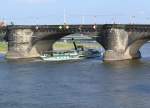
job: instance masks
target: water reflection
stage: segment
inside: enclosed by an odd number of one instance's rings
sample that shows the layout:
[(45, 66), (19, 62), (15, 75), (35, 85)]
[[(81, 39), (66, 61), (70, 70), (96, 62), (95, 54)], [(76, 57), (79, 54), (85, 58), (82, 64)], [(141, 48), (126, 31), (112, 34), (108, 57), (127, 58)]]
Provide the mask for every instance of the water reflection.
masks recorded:
[(139, 68), (144, 65), (145, 65), (145, 61), (144, 63), (143, 59), (136, 59), (134, 60), (127, 60), (119, 61), (105, 62), (102, 64), (104, 65), (108, 68), (117, 69), (117, 70), (122, 69), (120, 70), (127, 69), (135, 68)]

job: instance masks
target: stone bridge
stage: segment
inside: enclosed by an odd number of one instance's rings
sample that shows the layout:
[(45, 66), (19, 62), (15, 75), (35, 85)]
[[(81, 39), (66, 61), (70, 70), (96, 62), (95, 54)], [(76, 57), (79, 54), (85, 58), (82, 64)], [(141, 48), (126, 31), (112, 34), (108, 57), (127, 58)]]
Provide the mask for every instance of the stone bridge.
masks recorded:
[(8, 42), (8, 49), (7, 58), (10, 59), (26, 58), (39, 57), (41, 53), (45, 51), (51, 50), (53, 49), (52, 47), (55, 42), (61, 38), (68, 35), (78, 33), (84, 34), (89, 36), (94, 39), (100, 44), (102, 45), (105, 50), (105, 52), (103, 56), (103, 59), (107, 61), (117, 60), (121, 60), (139, 58), (141, 57), (141, 54), (139, 50), (141, 46), (150, 40), (150, 25), (141, 25), (121, 24), (106, 24), (102, 25), (22, 25), (8, 26), (5, 28), (6, 32), (5, 40)]

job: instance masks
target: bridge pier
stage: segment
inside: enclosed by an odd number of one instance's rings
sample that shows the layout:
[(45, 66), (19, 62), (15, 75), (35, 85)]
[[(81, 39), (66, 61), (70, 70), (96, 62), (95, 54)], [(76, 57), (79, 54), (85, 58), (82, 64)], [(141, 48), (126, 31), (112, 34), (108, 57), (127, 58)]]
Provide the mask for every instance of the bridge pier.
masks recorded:
[(6, 56), (6, 58), (11, 59), (26, 58), (33, 57), (37, 55), (35, 54), (31, 55), (28, 49), (29, 49), (31, 38), (33, 34), (33, 31), (30, 29), (14, 29), (10, 31), (9, 30), (8, 39), (8, 52)]
[[(132, 40), (133, 36), (135, 39), (136, 35), (132, 36), (134, 35), (129, 36), (129, 34), (125, 29), (111, 28), (104, 37), (105, 37), (104, 40), (108, 42), (104, 42), (103, 46), (104, 46), (106, 51), (105, 51), (103, 59), (105, 60), (103, 61), (112, 61), (123, 60), (139, 58), (141, 57), (141, 52), (140, 54), (139, 47), (140, 47), (142, 42), (143, 42), (143, 40), (139, 41), (137, 41), (137, 43)], [(135, 47), (134, 45), (135, 43)]]
[(12, 30), (11, 30), (8, 36), (8, 54), (7, 52), (6, 57), (7, 59), (11, 59), (28, 58), (35, 58), (40, 57), (41, 54), (45, 51), (52, 50), (52, 44), (55, 42), (51, 40), (39, 40), (35, 45), (33, 41), (34, 34), (33, 30), (29, 29), (14, 29)]

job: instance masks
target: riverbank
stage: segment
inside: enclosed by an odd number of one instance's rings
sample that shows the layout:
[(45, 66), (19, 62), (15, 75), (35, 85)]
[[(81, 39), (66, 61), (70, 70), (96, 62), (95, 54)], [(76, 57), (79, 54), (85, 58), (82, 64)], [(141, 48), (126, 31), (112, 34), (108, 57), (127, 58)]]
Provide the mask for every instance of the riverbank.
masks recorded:
[(6, 42), (0, 42), (0, 54), (6, 54), (7, 53), (8, 45)]
[[(67, 43), (63, 42), (56, 42), (53, 46), (53, 50), (69, 50), (74, 49), (74, 47), (73, 43), (71, 43), (65, 42)], [(97, 43), (77, 43), (77, 42), (75, 43), (79, 46), (83, 46), (85, 48), (96, 49), (100, 49), (101, 47), (101, 45)]]
[[(74, 47), (73, 43), (63, 42), (56, 42), (53, 46), (53, 50), (70, 50), (74, 49)], [(96, 49), (98, 49), (102, 47), (97, 43), (77, 43), (77, 45), (82, 46), (85, 48)], [(8, 49), (8, 43), (4, 42), (0, 42), (0, 54), (6, 54)]]

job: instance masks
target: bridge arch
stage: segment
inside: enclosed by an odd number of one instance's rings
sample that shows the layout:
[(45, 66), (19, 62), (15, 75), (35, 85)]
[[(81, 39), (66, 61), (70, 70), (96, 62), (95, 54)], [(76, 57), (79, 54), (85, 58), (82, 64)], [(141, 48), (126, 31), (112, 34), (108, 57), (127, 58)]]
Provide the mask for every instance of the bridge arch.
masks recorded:
[[(95, 43), (98, 45), (95, 47), (99, 48), (97, 47), (101, 48), (102, 45), (96, 40), (95, 36), (81, 34), (79, 33), (44, 33), (46, 34), (42, 33), (41, 34), (39, 33), (33, 35), (36, 35), (32, 37), (31, 46), (29, 47), (31, 52), (37, 52), (39, 55), (46, 51), (54, 50), (56, 49), (56, 45), (54, 45), (58, 43), (57, 42), (64, 38), (66, 38), (70, 36), (75, 38), (76, 40), (76, 36), (82, 35), (82, 37), (86, 37), (87, 39), (87, 37), (92, 40), (94, 41), (95, 39)], [(86, 46), (84, 45), (83, 45), (84, 47)], [(60, 47), (62, 47), (61, 45)], [(72, 35), (74, 36), (71, 36)]]
[(132, 59), (133, 58), (138, 58), (142, 56), (140, 50), (141, 47), (145, 45), (143, 44), (146, 44), (150, 39), (150, 38), (140, 38), (135, 40), (127, 47), (126, 52), (126, 54), (130, 55)]
[(29, 46), (31, 53), (33, 51), (37, 53), (39, 54), (37, 55), (40, 55), (44, 52), (46, 51), (53, 50), (53, 44), (58, 40), (60, 39), (58, 38), (61, 38), (67, 35), (69, 35), (69, 33), (44, 33), (46, 34), (42, 33), (38, 33), (34, 34), (31, 40), (30, 48)]

